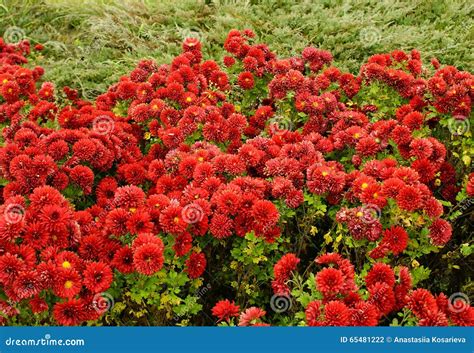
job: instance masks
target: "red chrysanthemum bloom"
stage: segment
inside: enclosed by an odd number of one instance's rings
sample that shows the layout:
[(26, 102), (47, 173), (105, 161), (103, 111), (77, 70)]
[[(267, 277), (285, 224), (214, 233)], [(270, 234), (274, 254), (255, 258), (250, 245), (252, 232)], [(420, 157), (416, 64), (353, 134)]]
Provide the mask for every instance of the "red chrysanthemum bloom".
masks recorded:
[(83, 273), (84, 278), (83, 283), (86, 288), (95, 293), (103, 292), (107, 290), (110, 286), (113, 280), (113, 275), (112, 271), (109, 266), (104, 263), (100, 262), (95, 262), (87, 265)]
[(132, 185), (120, 187), (115, 191), (115, 196), (113, 202), (116, 207), (122, 207), (126, 209), (134, 208), (136, 209), (144, 204), (146, 199), (144, 191), (140, 188), (136, 186)]
[(85, 166), (80, 165), (71, 169), (69, 176), (70, 176), (72, 182), (79, 186), (86, 195), (91, 193), (94, 180), (94, 174), (90, 168)]
[(231, 301), (227, 300), (222, 300), (216, 303), (214, 307), (212, 309), (212, 314), (218, 318), (219, 320), (217, 321), (224, 321), (224, 320), (228, 322), (233, 317), (238, 317), (240, 312), (240, 307), (233, 302), (229, 302)]
[(372, 269), (368, 273), (365, 279), (366, 284), (367, 288), (379, 282), (386, 283), (389, 287), (393, 287), (395, 283), (395, 275), (393, 269), (389, 265), (382, 263), (377, 263), (372, 266)]
[(423, 209), (428, 216), (433, 219), (434, 218), (438, 218), (442, 215), (444, 211), (443, 206), (436, 198), (432, 197), (429, 198), (429, 199), (425, 201), (423, 208)]
[(381, 246), (385, 247), (389, 250), (395, 255), (397, 255), (403, 252), (407, 246), (409, 238), (407, 233), (403, 227), (398, 226), (394, 226), (385, 230), (381, 244)]
[(41, 211), (38, 216), (39, 223), (43, 227), (49, 232), (53, 232), (54, 231), (59, 232), (63, 232), (67, 227), (68, 223), (71, 219), (71, 215), (68, 209), (61, 207), (57, 205), (46, 205)]
[(148, 243), (140, 246), (134, 251), (133, 261), (135, 268), (139, 273), (147, 275), (152, 275), (157, 272), (162, 268), (164, 260), (163, 253), (163, 249), (159, 245), (152, 243)]
[(200, 277), (204, 272), (206, 267), (207, 262), (204, 253), (192, 253), (189, 258), (186, 262), (186, 272), (188, 273), (189, 277), (193, 279), (196, 278)]
[(468, 177), (468, 181), (466, 185), (466, 191), (468, 195), (468, 196), (473, 197), (474, 195), (474, 173), (470, 173)]
[(226, 67), (230, 67), (234, 65), (235, 63), (235, 59), (232, 57), (228, 56), (224, 56), (223, 60), (224, 64)]
[(434, 245), (441, 246), (446, 244), (451, 238), (452, 232), (452, 228), (450, 223), (442, 219), (438, 219), (433, 222), (429, 228), (430, 232), (429, 235)]
[(426, 289), (421, 288), (415, 290), (408, 295), (408, 299), (407, 306), (413, 313), (413, 314), (419, 318), (423, 318), (427, 312), (438, 311), (437, 303), (433, 295)]
[(324, 305), (324, 317), (325, 315), (324, 324), (326, 326), (350, 326), (350, 313), (349, 309), (343, 302), (337, 301), (331, 301)]
[(0, 282), (5, 285), (11, 284), (15, 279), (20, 272), (25, 269), (26, 266), (24, 262), (16, 256), (8, 253), (0, 257)]
[(55, 304), (53, 311), (54, 318), (58, 324), (68, 326), (72, 326), (79, 325), (83, 320), (84, 312), (85, 308), (82, 299), (71, 299), (68, 301)]
[(91, 161), (92, 157), (95, 155), (96, 151), (96, 145), (93, 140), (89, 139), (81, 139), (74, 144), (72, 149), (74, 153), (74, 157), (78, 158), (80, 160), (88, 162)]
[(19, 274), (16, 278), (13, 283), (13, 290), (15, 294), (19, 299), (23, 299), (30, 298), (38, 294), (43, 289), (42, 282), (36, 271), (33, 270), (29, 271), (24, 271)]
[(417, 187), (406, 185), (401, 189), (396, 197), (397, 205), (402, 209), (409, 211), (413, 211), (421, 207), (422, 197), (421, 193)]
[(319, 272), (316, 276), (316, 282), (318, 290), (322, 292), (324, 296), (330, 298), (337, 294), (343, 289), (344, 281), (343, 275), (341, 271), (337, 269), (333, 268), (325, 268)]
[(134, 271), (133, 256), (133, 252), (131, 248), (127, 246), (124, 246), (116, 251), (112, 262), (112, 266), (113, 266), (119, 271), (125, 274), (131, 273)]
[(154, 225), (148, 212), (140, 210), (133, 213), (128, 219), (127, 223), (126, 223), (128, 231), (133, 235), (141, 233), (147, 233), (153, 230)]
[(234, 224), (233, 220), (229, 217), (221, 213), (217, 213), (213, 215), (211, 222), (209, 230), (213, 236), (219, 239), (230, 237), (232, 235)]
[(253, 326), (258, 323), (258, 322), (262, 316), (263, 317), (266, 313), (263, 309), (256, 307), (250, 307), (243, 312), (241, 313), (238, 325), (241, 326)]
[(37, 314), (48, 310), (50, 308), (49, 307), (45, 300), (37, 296), (29, 301), (29, 304), (33, 313)]
[(173, 246), (173, 249), (178, 257), (181, 257), (185, 255), (191, 250), (192, 246), (192, 239), (193, 241), (191, 234), (187, 233), (184, 233), (176, 237), (175, 242)]
[(249, 89), (253, 88), (254, 84), (254, 79), (252, 73), (251, 73), (247, 71), (239, 74), (238, 79), (238, 85), (244, 89)]
[(276, 224), (279, 218), (279, 213), (275, 205), (270, 201), (264, 200), (260, 200), (255, 202), (253, 206), (251, 211), (256, 223), (258, 227), (269, 227)]
[(368, 287), (369, 295), (369, 303), (376, 306), (381, 315), (385, 315), (389, 313), (393, 310), (395, 303), (395, 298), (393, 290), (387, 283), (381, 282), (377, 282), (373, 285)]
[(106, 217), (105, 224), (110, 233), (117, 236), (121, 236), (126, 234), (128, 229), (127, 228), (128, 219), (130, 215), (125, 209), (117, 208), (108, 213)]
[(145, 244), (152, 243), (158, 246), (160, 250), (160, 251), (164, 251), (164, 246), (163, 242), (161, 238), (151, 233), (140, 233), (135, 239), (132, 244), (132, 247), (133, 251), (137, 250), (139, 247)]
[(323, 324), (321, 320), (321, 309), (322, 305), (321, 301), (317, 300), (309, 303), (306, 308), (305, 311), (306, 323), (307, 321), (308, 326), (322, 326)]
[(361, 301), (355, 304), (353, 308), (350, 308), (350, 320), (351, 326), (377, 326), (379, 314), (377, 308), (373, 305), (369, 303)]
[(81, 278), (79, 274), (76, 270), (69, 268), (59, 267), (54, 273), (54, 278), (53, 289), (55, 294), (60, 297), (65, 298), (71, 298), (78, 294), (81, 290), (82, 286)]

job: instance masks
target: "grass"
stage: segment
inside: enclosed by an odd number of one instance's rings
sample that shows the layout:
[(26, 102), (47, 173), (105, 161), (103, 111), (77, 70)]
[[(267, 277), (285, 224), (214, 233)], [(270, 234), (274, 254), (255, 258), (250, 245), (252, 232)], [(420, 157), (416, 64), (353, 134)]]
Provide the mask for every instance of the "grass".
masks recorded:
[(435, 55), (442, 62), (472, 72), (474, 62), (471, 47), (474, 37), (473, 15), (474, 5), (468, 1), (433, 1), (423, 0), (401, 1), (394, 0), (356, 1), (339, 0), (301, 1), (270, 0), (254, 1), (199, 1), (187, 0), (173, 1), (131, 0), (119, 1), (41, 0), (0, 0), (0, 36), (11, 26), (21, 28), (26, 37), (34, 43), (43, 43), (46, 47), (44, 54), (35, 60), (35, 64), (40, 64), (46, 68), (46, 78), (61, 86), (68, 85), (80, 89), (85, 98), (92, 98), (103, 92), (122, 75), (127, 74), (140, 58), (153, 58), (160, 63), (167, 62), (180, 51), (180, 43), (184, 37), (198, 35), (203, 42), (205, 57), (218, 60), (223, 56), (222, 44), (228, 31), (233, 28), (252, 28), (257, 34), (258, 41), (267, 43), (280, 56), (294, 55), (310, 44), (332, 51), (338, 66), (356, 73), (363, 61), (370, 55), (395, 49), (419, 49), (427, 60)]

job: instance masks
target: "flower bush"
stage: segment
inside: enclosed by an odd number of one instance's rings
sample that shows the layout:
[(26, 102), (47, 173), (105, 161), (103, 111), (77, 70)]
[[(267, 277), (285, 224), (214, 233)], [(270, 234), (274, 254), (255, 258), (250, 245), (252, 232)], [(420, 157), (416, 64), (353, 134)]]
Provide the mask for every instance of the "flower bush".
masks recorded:
[(81, 99), (77, 90), (42, 81), (44, 69), (30, 65), (44, 48), (38, 44), (32, 51), (27, 40), (15, 45), (0, 42), (0, 121), (4, 128), (0, 159), (2, 195), (0, 218), (0, 321), (7, 325), (228, 325), (251, 326), (274, 325), (346, 326), (355, 325), (474, 325), (474, 313), (460, 281), (438, 280), (433, 274), (441, 257), (450, 273), (460, 269), (457, 261), (469, 261), (472, 250), (469, 225), (463, 216), (474, 193), (474, 176), (471, 172), (472, 141), (469, 122), (474, 91), (474, 76), (433, 60), (425, 67), (418, 51), (372, 55), (356, 75), (338, 70), (329, 52), (309, 46), (295, 57), (281, 59), (265, 45), (255, 43), (253, 32), (233, 30), (227, 36), (222, 64), (204, 59), (198, 39), (185, 39), (182, 53), (166, 66), (142, 59), (134, 70), (91, 102)]

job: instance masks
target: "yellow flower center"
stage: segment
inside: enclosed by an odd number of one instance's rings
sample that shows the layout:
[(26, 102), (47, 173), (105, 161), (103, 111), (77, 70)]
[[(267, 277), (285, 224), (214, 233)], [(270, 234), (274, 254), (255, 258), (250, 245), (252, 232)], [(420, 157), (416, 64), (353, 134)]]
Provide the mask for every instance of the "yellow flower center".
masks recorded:
[(67, 269), (70, 268), (71, 268), (71, 263), (69, 261), (65, 261), (62, 263), (62, 267)]
[(361, 186), (362, 189), (366, 189), (368, 186), (368, 184), (367, 183), (363, 183)]
[(73, 282), (69, 280), (65, 282), (64, 285), (65, 288), (68, 289), (72, 288), (73, 284)]

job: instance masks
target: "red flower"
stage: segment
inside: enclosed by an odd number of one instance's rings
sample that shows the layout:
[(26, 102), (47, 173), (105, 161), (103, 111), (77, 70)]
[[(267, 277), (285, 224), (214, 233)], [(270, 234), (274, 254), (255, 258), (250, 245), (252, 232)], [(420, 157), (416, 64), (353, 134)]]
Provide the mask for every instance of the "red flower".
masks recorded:
[(243, 72), (239, 74), (238, 79), (238, 85), (244, 89), (249, 89), (253, 88), (254, 84), (254, 79), (252, 73), (248, 72)]
[(349, 309), (350, 313), (350, 318), (351, 326), (377, 326), (379, 314), (377, 308), (373, 305), (369, 303), (365, 302), (359, 302), (354, 305), (354, 307)]
[(65, 208), (61, 207), (57, 205), (47, 205), (41, 211), (38, 218), (40, 225), (50, 232), (62, 232), (66, 229), (71, 218), (69, 211)]
[(349, 326), (350, 322), (350, 311), (348, 307), (343, 303), (339, 301), (331, 301), (324, 305), (324, 314), (325, 318), (324, 323), (325, 326)]
[(255, 202), (252, 208), (252, 216), (254, 217), (256, 225), (263, 228), (265, 227), (269, 227), (277, 223), (279, 218), (279, 214), (277, 209), (275, 205), (271, 202), (266, 200), (260, 200)]
[(0, 282), (5, 285), (10, 284), (14, 281), (18, 274), (26, 267), (24, 262), (16, 256), (8, 253), (0, 257)]
[(466, 191), (469, 196), (472, 197), (474, 196), (474, 173), (470, 173), (468, 177), (468, 181), (466, 185)]
[(119, 271), (125, 274), (126, 274), (130, 273), (134, 271), (133, 256), (133, 252), (131, 248), (127, 246), (125, 246), (116, 251), (112, 262), (112, 266), (113, 266)]
[(81, 279), (77, 271), (73, 269), (69, 268), (64, 268), (62, 267), (56, 270), (54, 274), (55, 275), (54, 280), (53, 289), (56, 295), (63, 298), (71, 298), (78, 294), (82, 288), (82, 284)]
[(369, 296), (369, 303), (373, 305), (377, 308), (381, 315), (385, 315), (389, 313), (393, 310), (395, 303), (395, 298), (394, 293), (391, 287), (387, 283), (381, 282), (376, 282), (373, 286), (368, 286)]
[(32, 312), (36, 314), (39, 313), (46, 311), (50, 308), (49, 307), (45, 300), (37, 296), (29, 301), (29, 302)]
[(204, 272), (206, 267), (207, 262), (204, 253), (192, 253), (189, 258), (186, 262), (186, 272), (188, 273), (189, 277), (193, 279), (196, 278), (200, 277)]
[(212, 310), (212, 314), (217, 317), (218, 317), (219, 321), (224, 321), (222, 320), (229, 321), (233, 317), (238, 317), (240, 312), (240, 307), (233, 302), (229, 302), (231, 301), (227, 300), (222, 300), (216, 303)]
[(452, 228), (450, 223), (442, 219), (436, 219), (429, 228), (430, 231), (429, 235), (434, 245), (441, 246), (446, 244), (451, 238), (452, 232)]
[(392, 288), (395, 283), (395, 277), (394, 273), (392, 269), (389, 265), (382, 263), (377, 263), (372, 266), (372, 269), (368, 273), (365, 279), (366, 285), (368, 287), (372, 286), (378, 282), (385, 283)]
[(232, 219), (225, 215), (220, 213), (217, 213), (213, 215), (210, 226), (210, 231), (213, 236), (219, 239), (222, 239), (231, 236), (234, 226)]
[(275, 278), (278, 278), (287, 280), (290, 276), (291, 272), (295, 270), (297, 265), (300, 261), (300, 259), (296, 257), (296, 255), (291, 253), (287, 253), (289, 254), (286, 254), (275, 264), (274, 269), (274, 274)]
[(421, 207), (422, 198), (420, 191), (415, 187), (407, 185), (403, 186), (397, 195), (396, 199), (398, 206), (403, 209), (409, 211), (413, 211)]
[(416, 317), (422, 318), (429, 312), (434, 312), (438, 311), (437, 303), (433, 296), (427, 289), (419, 289), (415, 290), (409, 294), (407, 306), (413, 313)]
[(30, 298), (38, 294), (43, 288), (41, 280), (35, 270), (31, 271), (24, 271), (19, 274), (16, 278), (13, 283), (13, 290), (16, 295), (19, 299), (23, 299)]
[(55, 304), (53, 311), (54, 318), (60, 325), (71, 326), (79, 325), (83, 321), (84, 311), (85, 309), (83, 301), (80, 299), (71, 299), (65, 302)]
[(343, 275), (341, 271), (337, 269), (333, 268), (325, 268), (319, 272), (316, 276), (316, 282), (318, 290), (322, 292), (325, 297), (332, 297), (343, 289), (344, 281)]
[(409, 238), (407, 233), (403, 227), (398, 226), (394, 226), (385, 230), (381, 244), (382, 247), (385, 247), (395, 255), (397, 255), (403, 252), (407, 246)]
[(306, 306), (305, 313), (306, 321), (309, 326), (321, 326), (323, 325), (321, 317), (321, 309), (322, 305), (321, 301), (317, 300), (316, 301), (310, 302), (307, 307)]
[(70, 177), (72, 182), (78, 185), (86, 195), (91, 193), (94, 180), (94, 174), (90, 168), (85, 166), (77, 166), (72, 168), (70, 172)]
[(261, 317), (263, 317), (266, 313), (265, 311), (257, 307), (250, 307), (243, 312), (241, 313), (238, 325), (241, 326), (253, 326), (257, 324)]
[(173, 249), (178, 257), (181, 257), (185, 255), (191, 250), (192, 246), (192, 239), (193, 241), (191, 234), (187, 233), (184, 233), (176, 237), (175, 242), (173, 246)]
[(159, 245), (152, 243), (148, 243), (140, 246), (134, 251), (133, 260), (134, 265), (137, 272), (147, 275), (152, 275), (157, 272), (162, 268), (164, 260), (163, 253), (163, 249)]
[(133, 235), (141, 233), (147, 233), (153, 230), (154, 225), (151, 221), (151, 216), (146, 212), (141, 210), (134, 213), (128, 218), (126, 225), (128, 230)]
[(95, 262), (87, 265), (85, 270), (83, 274), (84, 278), (83, 282), (85, 287), (95, 293), (106, 291), (110, 286), (113, 280), (113, 275), (112, 271), (109, 266), (101, 262)]

